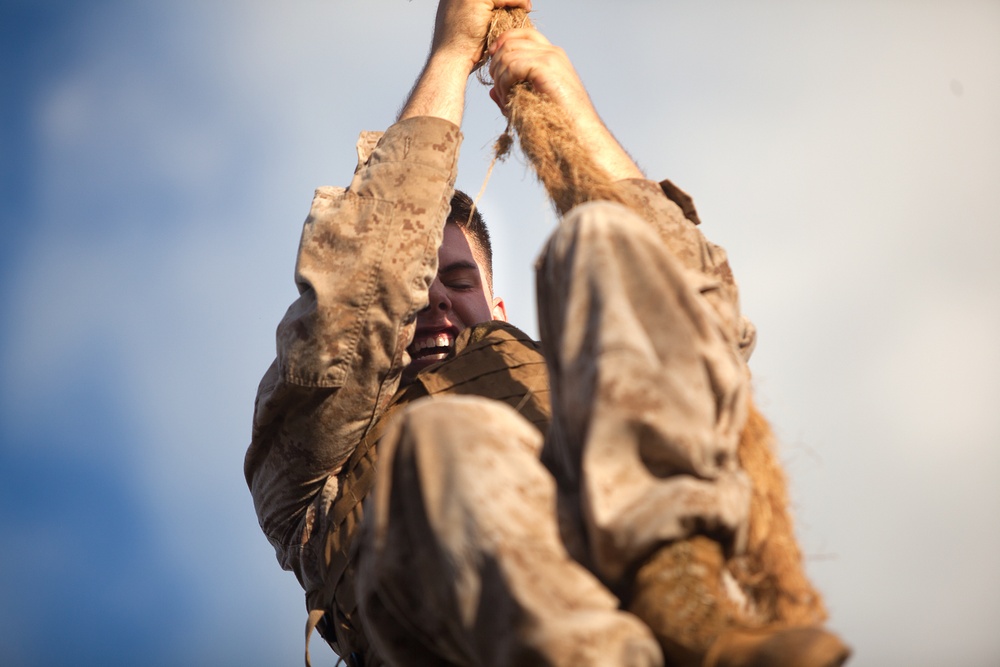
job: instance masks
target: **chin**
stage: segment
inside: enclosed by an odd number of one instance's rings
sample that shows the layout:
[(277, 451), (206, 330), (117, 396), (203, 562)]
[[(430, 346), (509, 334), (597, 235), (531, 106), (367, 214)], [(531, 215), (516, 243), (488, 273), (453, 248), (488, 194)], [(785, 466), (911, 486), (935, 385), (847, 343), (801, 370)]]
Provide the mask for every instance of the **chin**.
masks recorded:
[(455, 356), (453, 348), (448, 354), (434, 355), (428, 357), (420, 358), (411, 361), (409, 365), (404, 368), (403, 375), (404, 381), (412, 381), (418, 373), (427, 368), (452, 358)]

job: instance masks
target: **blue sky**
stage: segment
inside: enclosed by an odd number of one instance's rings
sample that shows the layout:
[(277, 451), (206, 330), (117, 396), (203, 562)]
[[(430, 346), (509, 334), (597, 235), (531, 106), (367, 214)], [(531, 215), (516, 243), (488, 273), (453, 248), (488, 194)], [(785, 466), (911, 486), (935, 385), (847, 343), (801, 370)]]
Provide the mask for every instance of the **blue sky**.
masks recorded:
[[(255, 521), (242, 473), (256, 383), (273, 356), (273, 330), (295, 292), (291, 277), (300, 229), (314, 186), (347, 183), (357, 131), (388, 126), (426, 55), (435, 3), (386, 0), (88, 3), (5, 0), (0, 7), (0, 532), (0, 665), (300, 665), (304, 605), (295, 578), (280, 570)], [(828, 596), (832, 625), (856, 647), (855, 665), (983, 665), (999, 659), (1000, 577), (997, 572), (1000, 453), (1000, 345), (1000, 262), (1000, 4), (990, 0), (755, 2), (538, 2), (535, 22), (573, 58), (607, 123), (653, 178), (671, 178), (694, 195), (708, 236), (726, 247), (761, 340), (751, 364), (760, 402), (780, 435), (810, 572)], [(535, 331), (530, 266), (554, 220), (549, 206), (519, 157), (497, 168), (481, 203), (495, 235), (497, 284), (516, 323)], [(502, 118), (476, 83), (470, 90), (459, 186), (478, 192)], [(334, 656), (320, 646), (313, 656), (331, 665)]]

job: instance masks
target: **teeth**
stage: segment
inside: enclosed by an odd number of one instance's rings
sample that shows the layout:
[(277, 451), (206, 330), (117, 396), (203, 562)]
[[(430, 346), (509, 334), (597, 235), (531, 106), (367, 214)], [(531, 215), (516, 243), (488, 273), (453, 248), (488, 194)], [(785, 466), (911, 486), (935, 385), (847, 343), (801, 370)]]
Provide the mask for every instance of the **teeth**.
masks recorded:
[(413, 341), (412, 347), (415, 352), (419, 352), (425, 349), (441, 347), (451, 347), (452, 343), (452, 337), (446, 333), (441, 333), (434, 336), (427, 337)]

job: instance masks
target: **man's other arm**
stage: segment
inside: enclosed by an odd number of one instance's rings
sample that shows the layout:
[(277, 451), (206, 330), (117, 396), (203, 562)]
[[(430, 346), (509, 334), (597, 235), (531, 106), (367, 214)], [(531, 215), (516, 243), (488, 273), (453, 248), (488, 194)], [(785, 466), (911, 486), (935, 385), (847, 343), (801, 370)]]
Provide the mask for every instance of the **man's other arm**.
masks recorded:
[(648, 180), (641, 169), (601, 119), (592, 100), (565, 51), (551, 43), (533, 27), (507, 31), (498, 38), (490, 49), (490, 72), (495, 84), (489, 94), (503, 111), (512, 87), (523, 81), (529, 82), (536, 91), (546, 95), (563, 109), (582, 145), (589, 150), (594, 161), (605, 171), (632, 208), (654, 227), (670, 250), (691, 272), (692, 285), (704, 296), (720, 315), (734, 344), (748, 357), (753, 348), (755, 333), (752, 325), (739, 312), (738, 292), (724, 251), (707, 240), (697, 227), (698, 221), (689, 197), (667, 181), (662, 184)]

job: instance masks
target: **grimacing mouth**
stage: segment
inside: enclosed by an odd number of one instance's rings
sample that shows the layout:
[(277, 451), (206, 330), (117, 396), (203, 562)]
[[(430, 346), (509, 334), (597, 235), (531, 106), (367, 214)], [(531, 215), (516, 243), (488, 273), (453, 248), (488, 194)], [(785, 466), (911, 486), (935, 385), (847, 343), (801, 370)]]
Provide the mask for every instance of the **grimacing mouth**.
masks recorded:
[(407, 349), (412, 361), (438, 361), (446, 359), (453, 353), (456, 334), (452, 328), (442, 330), (426, 331), (415, 334), (413, 341)]

